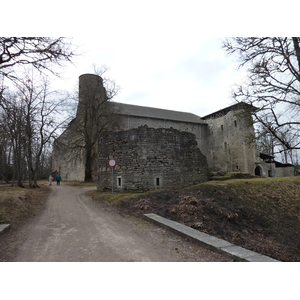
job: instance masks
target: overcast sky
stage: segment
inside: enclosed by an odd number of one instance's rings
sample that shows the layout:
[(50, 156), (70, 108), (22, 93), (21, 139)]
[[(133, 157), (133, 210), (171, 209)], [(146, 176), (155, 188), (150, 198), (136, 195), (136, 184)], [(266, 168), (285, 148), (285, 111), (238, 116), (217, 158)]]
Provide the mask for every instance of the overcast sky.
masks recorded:
[[(222, 39), (217, 37), (225, 33), (223, 27), (232, 26), (228, 19), (222, 26), (223, 12), (226, 7), (224, 3), (203, 6), (200, 1), (132, 1), (113, 1), (101, 2), (97, 7), (86, 9), (89, 2), (82, 2), (78, 8), (82, 10), (80, 15), (77, 10), (72, 11), (73, 19), (78, 17), (77, 22), (72, 21), (72, 25), (68, 36), (74, 36), (74, 44), (81, 44), (80, 51), (85, 53), (76, 59), (75, 66), (69, 67), (65, 76), (67, 80), (62, 84), (74, 86), (80, 74), (93, 72), (93, 63), (98, 66), (105, 65), (110, 68), (107, 76), (115, 80), (117, 84), (121, 86), (121, 91), (114, 101), (125, 103), (191, 112), (203, 116), (232, 104), (230, 93), (233, 84), (240, 82), (241, 72), (237, 71), (233, 58), (228, 57), (221, 47)], [(234, 17), (236, 21), (242, 19)]]
[[(250, 34), (265, 34), (262, 29), (271, 27), (265, 15), (262, 19), (260, 12), (267, 11), (272, 14), (270, 3), (253, 0), (249, 6), (242, 8), (239, 1), (213, 1), (207, 2), (191, 0), (180, 1), (176, 0), (154, 0), (150, 1), (134, 0), (85, 1), (77, 2), (67, 0), (63, 1), (54, 0), (39, 13), (29, 7), (39, 7), (31, 0), (18, 3), (18, 9), (14, 14), (14, 21), (27, 17), (17, 29), (17, 35), (23, 35), (23, 27), (33, 36), (65, 36), (74, 37), (74, 44), (81, 45), (79, 49), (83, 54), (75, 60), (75, 65), (65, 68), (64, 79), (56, 84), (61, 88), (73, 89), (80, 75), (93, 72), (93, 63), (98, 66), (105, 65), (111, 69), (105, 74), (121, 86), (121, 91), (114, 101), (125, 103), (191, 112), (203, 116), (232, 104), (230, 93), (234, 84), (241, 83), (245, 71), (237, 71), (235, 59), (227, 56), (221, 45), (224, 36), (246, 36)], [(2, 24), (12, 24), (10, 15), (5, 13)], [(273, 30), (278, 22), (272, 22)], [(255, 25), (249, 21), (255, 19)], [(257, 26), (259, 31), (254, 31)]]
[(196, 38), (196, 30), (189, 36), (168, 36), (158, 30), (148, 35), (128, 34), (124, 41), (118, 39), (107, 42), (103, 39), (96, 39), (75, 37), (73, 42), (82, 44), (82, 48), (85, 52), (77, 61), (76, 66), (68, 67), (68, 71), (64, 75), (69, 84), (75, 85), (79, 75), (93, 72), (93, 64), (99, 66), (104, 65), (108, 66), (109, 70), (106, 75), (114, 80), (121, 87), (120, 94), (113, 100), (118, 102), (176, 110), (192, 112), (201, 116), (222, 108), (231, 104), (230, 94), (233, 84), (240, 81), (242, 72), (238, 72), (236, 66), (221, 48), (221, 38), (203, 37)]

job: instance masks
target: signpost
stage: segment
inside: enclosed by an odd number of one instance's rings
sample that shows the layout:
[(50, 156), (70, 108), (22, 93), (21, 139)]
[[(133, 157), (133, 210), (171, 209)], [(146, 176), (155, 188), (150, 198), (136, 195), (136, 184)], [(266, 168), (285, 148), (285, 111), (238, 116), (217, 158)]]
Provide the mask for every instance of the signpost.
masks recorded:
[(112, 195), (114, 192), (113, 182), (114, 180), (113, 175), (113, 171), (116, 164), (116, 161), (114, 159), (110, 159), (108, 163), (112, 170)]

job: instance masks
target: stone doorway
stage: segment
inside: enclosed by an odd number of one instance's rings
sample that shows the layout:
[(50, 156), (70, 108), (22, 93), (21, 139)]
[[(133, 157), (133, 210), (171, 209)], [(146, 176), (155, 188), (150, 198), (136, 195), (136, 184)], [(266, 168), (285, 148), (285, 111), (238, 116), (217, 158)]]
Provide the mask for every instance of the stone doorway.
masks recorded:
[(260, 176), (262, 176), (262, 168), (259, 166), (258, 165), (255, 169), (255, 175)]

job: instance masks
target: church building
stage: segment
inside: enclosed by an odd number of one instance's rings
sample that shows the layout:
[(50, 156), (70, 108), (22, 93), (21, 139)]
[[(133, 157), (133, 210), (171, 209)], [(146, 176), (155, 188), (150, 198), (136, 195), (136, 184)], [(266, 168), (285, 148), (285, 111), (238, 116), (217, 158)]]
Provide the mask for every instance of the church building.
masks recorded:
[[(239, 172), (254, 175), (260, 170), (262, 176), (270, 174), (266, 169), (268, 165), (257, 151), (252, 118), (251, 114), (255, 108), (245, 103), (238, 103), (202, 117), (190, 113), (105, 101), (105, 90), (101, 76), (90, 74), (84, 74), (79, 77), (79, 103), (76, 117), (62, 135), (55, 141), (53, 149), (53, 168), (61, 174), (63, 180), (73, 180), (84, 181), (86, 172), (86, 143), (83, 127), (89, 127), (92, 133), (97, 127), (92, 117), (86, 118), (86, 112), (89, 108), (93, 113), (96, 109), (91, 106), (92, 102), (102, 103), (106, 102), (106, 106), (95, 120), (103, 119), (104, 111), (110, 111), (113, 117), (105, 119), (106, 129), (97, 131), (97, 142), (93, 143), (92, 156), (92, 181), (97, 181), (99, 190), (111, 189), (113, 183), (115, 190), (149, 190), (185, 187), (208, 180), (211, 172)], [(276, 176), (276, 168), (272, 164), (272, 176)], [(114, 161), (114, 166), (109, 166), (109, 161)], [(291, 174), (291, 170), (284, 173)]]

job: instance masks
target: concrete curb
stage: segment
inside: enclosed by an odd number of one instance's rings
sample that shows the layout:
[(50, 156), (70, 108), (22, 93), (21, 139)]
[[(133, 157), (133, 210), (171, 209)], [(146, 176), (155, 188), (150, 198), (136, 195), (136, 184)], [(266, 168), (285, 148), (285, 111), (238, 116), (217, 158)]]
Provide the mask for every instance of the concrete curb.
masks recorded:
[(0, 224), (0, 235), (10, 228), (10, 224)]
[(205, 247), (213, 251), (224, 254), (237, 259), (241, 261), (254, 262), (279, 262), (279, 261), (264, 255), (262, 255), (256, 252), (248, 250), (239, 246), (230, 243), (226, 241), (199, 231), (187, 226), (168, 219), (162, 217), (152, 213), (147, 214), (143, 214), (145, 218), (151, 221), (174, 231), (180, 235), (200, 244)]

